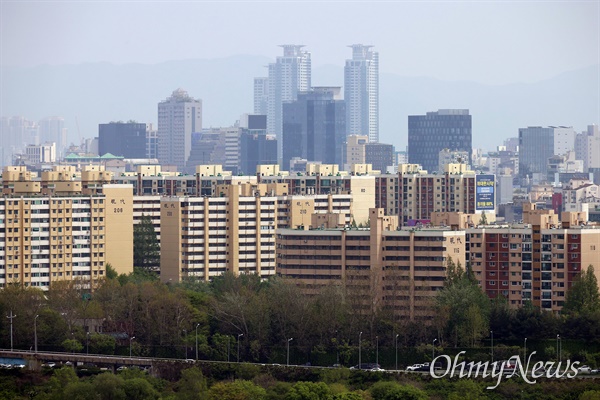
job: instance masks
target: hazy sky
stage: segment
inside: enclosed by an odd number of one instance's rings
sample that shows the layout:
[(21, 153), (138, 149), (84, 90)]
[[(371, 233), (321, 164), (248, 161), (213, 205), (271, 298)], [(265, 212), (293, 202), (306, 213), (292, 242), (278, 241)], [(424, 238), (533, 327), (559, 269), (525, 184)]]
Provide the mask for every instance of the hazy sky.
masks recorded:
[(41, 64), (67, 64), (104, 61), (114, 63), (157, 63), (169, 60), (196, 58), (217, 58), (240, 54), (262, 55), (273, 58), (281, 53), (277, 45), (286, 43), (305, 44), (312, 55), (313, 65), (334, 64), (341, 66), (350, 55), (347, 45), (354, 43), (372, 44), (380, 53), (380, 71), (409, 76), (428, 76), (446, 80), (467, 80), (495, 84), (538, 81), (564, 72), (599, 63), (599, 30), (600, 2), (596, 1), (297, 1), (168, 1), (0, 1), (0, 64), (15, 66), (31, 66)]

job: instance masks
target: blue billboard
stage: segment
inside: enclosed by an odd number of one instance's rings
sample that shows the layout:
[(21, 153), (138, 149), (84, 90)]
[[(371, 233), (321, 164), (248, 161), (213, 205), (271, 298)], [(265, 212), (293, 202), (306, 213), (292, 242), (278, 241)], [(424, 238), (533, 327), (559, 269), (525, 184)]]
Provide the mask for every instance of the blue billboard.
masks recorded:
[(476, 186), (475, 205), (477, 211), (491, 210), (495, 210), (495, 175), (476, 175)]

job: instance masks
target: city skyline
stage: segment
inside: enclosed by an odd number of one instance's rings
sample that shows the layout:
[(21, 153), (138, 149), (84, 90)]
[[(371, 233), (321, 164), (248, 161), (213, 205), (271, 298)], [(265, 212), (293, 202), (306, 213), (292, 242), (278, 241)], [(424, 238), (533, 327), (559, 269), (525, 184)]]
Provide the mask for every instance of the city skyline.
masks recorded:
[[(0, 6), (1, 30), (0, 65), (21, 66), (76, 64), (87, 62), (132, 63), (152, 64), (170, 60), (221, 58), (239, 54), (273, 56), (273, 43), (296, 43), (308, 45), (317, 65), (342, 64), (347, 57), (347, 46), (353, 43), (373, 44), (382, 55), (381, 72), (391, 72), (409, 76), (429, 76), (444, 80), (470, 80), (482, 83), (502, 84), (520, 82), (535, 82), (565, 72), (598, 63), (599, 47), (599, 4), (587, 1), (561, 2), (496, 2), (492, 3), (445, 1), (435, 3), (391, 2), (319, 2), (308, 8), (300, 3), (291, 2), (269, 3), (258, 1), (240, 1), (234, 9), (225, 4), (206, 2), (191, 2), (174, 7), (167, 3), (62, 2), (52, 1), (38, 3), (3, 1)], [(229, 35), (215, 37), (207, 34), (221, 28), (225, 15), (230, 27), (241, 26), (251, 20), (254, 29), (241, 32), (234, 28)], [(125, 21), (134, 16), (150, 24), (161, 22), (154, 31), (141, 30)], [(191, 47), (185, 37), (201, 38), (196, 46)], [(199, 21), (197, 15), (203, 15), (202, 24), (188, 24)], [(356, 26), (370, 26), (357, 33)], [(311, 29), (307, 29), (306, 21), (312, 21)], [(434, 29), (422, 29), (424, 23)], [(112, 30), (102, 29), (109, 23)], [(267, 5), (268, 13), (259, 4)], [(168, 39), (177, 37), (177, 43)]]
[[(253, 111), (252, 78), (269, 75), (266, 66), (276, 62), (278, 43), (300, 43), (311, 54), (312, 86), (344, 86), (344, 64), (348, 59), (348, 46), (355, 42), (373, 45), (379, 55), (379, 140), (402, 150), (407, 144), (407, 128), (403, 117), (446, 108), (467, 108), (473, 111), (473, 146), (491, 151), (499, 144), (491, 139), (514, 137), (523, 126), (572, 125), (577, 131), (600, 121), (600, 96), (598, 3), (471, 3), (441, 2), (437, 4), (388, 3), (351, 3), (341, 7), (333, 3), (315, 5), (323, 14), (309, 12), (297, 3), (268, 4), (272, 13), (257, 13), (256, 2), (240, 2), (233, 11), (212, 3), (195, 3), (172, 7), (152, 3), (143, 8), (136, 4), (49, 2), (32, 4), (7, 1), (0, 3), (0, 66), (0, 117), (23, 116), (34, 121), (56, 114), (64, 118), (70, 144), (95, 135), (97, 124), (112, 120), (133, 120), (157, 124), (153, 105), (179, 86), (203, 100), (205, 126), (232, 126), (241, 114)], [(200, 35), (216, 23), (208, 17), (226, 15), (232, 23), (240, 19), (252, 20), (255, 29), (238, 36), (236, 30), (208, 42)], [(169, 21), (162, 21), (156, 32), (136, 32), (124, 19), (132, 15), (152, 21), (169, 14), (189, 34), (174, 42)], [(199, 10), (209, 21), (189, 27), (184, 23)], [(114, 27), (101, 38), (93, 28), (96, 20)], [(373, 27), (365, 30), (347, 29), (360, 23)], [(414, 29), (426, 22), (432, 29)], [(192, 47), (189, 37), (201, 38)], [(50, 29), (47, 21), (61, 21)], [(94, 102), (74, 100), (89, 96)], [(31, 36), (44, 27), (44, 35)], [(307, 19), (315, 28), (306, 29)], [(548, 91), (562, 96), (547, 96)]]

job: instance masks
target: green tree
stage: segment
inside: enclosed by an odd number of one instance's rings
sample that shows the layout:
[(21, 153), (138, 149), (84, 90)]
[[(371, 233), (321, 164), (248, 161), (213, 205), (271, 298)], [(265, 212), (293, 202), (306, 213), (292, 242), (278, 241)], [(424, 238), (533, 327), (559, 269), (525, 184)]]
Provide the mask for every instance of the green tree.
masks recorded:
[(141, 221), (134, 226), (134, 265), (148, 271), (158, 271), (160, 267), (160, 246), (158, 242), (157, 237), (152, 220), (149, 216), (143, 214)]
[(207, 384), (202, 372), (199, 368), (188, 368), (181, 372), (182, 377), (177, 383), (177, 399), (186, 400), (201, 400), (206, 398), (207, 388)]
[(93, 384), (94, 388), (96, 392), (99, 396), (100, 400), (125, 400), (127, 397), (124, 388), (124, 380), (120, 376), (109, 373), (104, 373), (99, 375), (94, 379)]
[(62, 342), (62, 346), (66, 352), (79, 352), (83, 350), (83, 346), (78, 340), (74, 339), (66, 339)]
[(106, 354), (113, 355), (115, 351), (116, 343), (116, 339), (109, 335), (99, 334), (97, 333), (89, 336), (89, 345), (91, 353), (100, 354)]
[(490, 303), (488, 298), (473, 278), (470, 273), (462, 269), (460, 263), (456, 264), (449, 258), (447, 266), (447, 280), (443, 289), (436, 295), (436, 307), (438, 318), (445, 323), (443, 331), (455, 346), (462, 345), (474, 346), (488, 332)]
[(347, 392), (343, 393), (340, 393), (333, 395), (332, 400), (363, 400), (364, 398), (360, 394), (353, 392)]
[(412, 386), (402, 385), (395, 382), (377, 382), (371, 387), (370, 392), (373, 400), (425, 400), (429, 398), (426, 393), (419, 389)]
[(124, 389), (126, 396), (127, 400), (153, 400), (159, 398), (159, 394), (147, 380), (143, 378), (134, 378), (132, 379), (126, 379), (124, 382)]
[(485, 213), (485, 211), (483, 211), (481, 215), (480, 221), (480, 225), (486, 225), (488, 224), (487, 217)]
[(266, 390), (250, 381), (242, 380), (235, 380), (237, 381), (227, 383), (219, 382), (211, 387), (208, 392), (208, 400), (262, 400), (267, 398)]
[(600, 391), (596, 390), (586, 390), (586, 391), (582, 393), (579, 397), (579, 400), (600, 400)]
[(600, 295), (598, 287), (598, 282), (594, 272), (594, 267), (590, 264), (586, 271), (582, 271), (569, 290), (567, 291), (566, 298), (562, 311), (565, 314), (590, 314), (600, 310)]
[(312, 382), (299, 382), (294, 384), (290, 390), (285, 397), (286, 400), (330, 400), (332, 397), (329, 387), (325, 383), (321, 382), (316, 383)]
[(79, 381), (70, 383), (65, 387), (64, 392), (64, 399), (75, 400), (95, 400), (100, 398), (96, 392), (92, 383), (84, 381)]
[(78, 382), (78, 378), (73, 368), (69, 367), (64, 367), (59, 369), (54, 370), (53, 375), (49, 380), (48, 385), (50, 392), (50, 398), (55, 399), (60, 399), (69, 398), (65, 396), (65, 388), (70, 384)]

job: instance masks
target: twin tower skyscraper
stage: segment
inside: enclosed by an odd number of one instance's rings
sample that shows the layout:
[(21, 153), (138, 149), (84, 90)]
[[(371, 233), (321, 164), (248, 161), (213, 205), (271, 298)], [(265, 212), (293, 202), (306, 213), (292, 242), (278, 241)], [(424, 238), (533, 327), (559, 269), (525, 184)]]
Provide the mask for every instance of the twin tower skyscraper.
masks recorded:
[[(254, 78), (254, 113), (267, 115), (267, 133), (275, 135), (278, 139), (278, 156), (282, 157), (283, 103), (295, 101), (299, 93), (311, 91), (311, 53), (303, 50), (304, 45), (282, 45), (283, 56), (276, 57), (276, 61), (268, 65), (268, 77)], [(346, 135), (361, 135), (368, 136), (370, 142), (375, 143), (379, 141), (379, 60), (378, 53), (372, 50), (373, 46), (358, 44), (349, 46), (352, 50), (352, 59), (346, 60), (344, 71), (344, 98), (346, 105)]]

